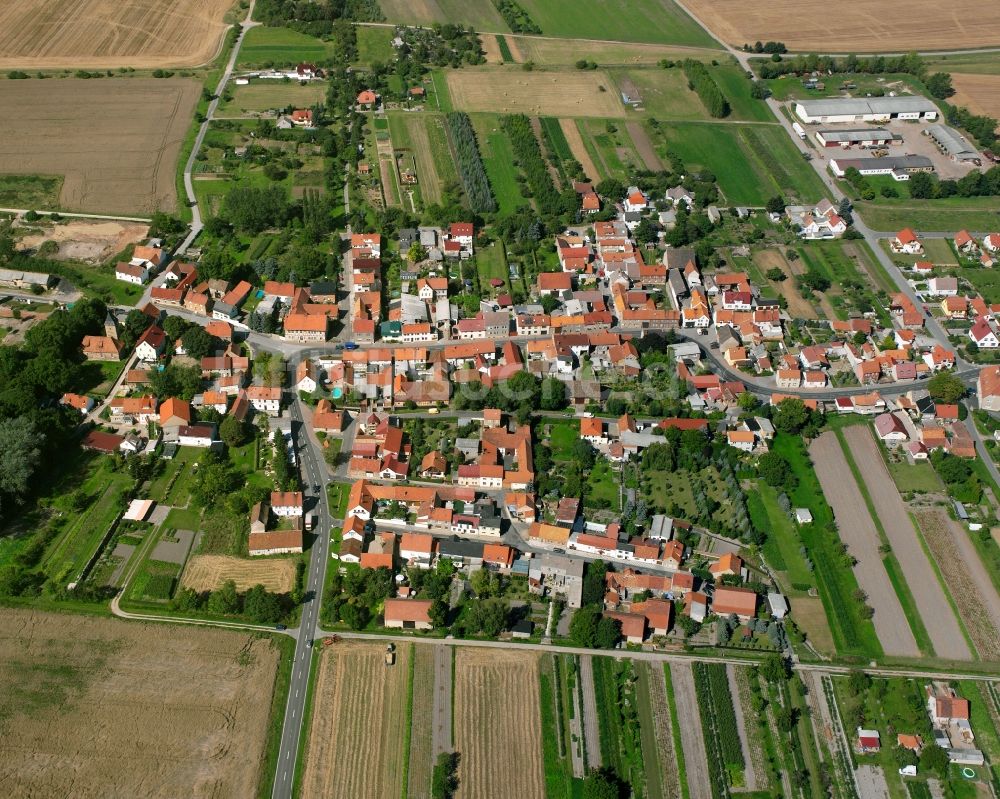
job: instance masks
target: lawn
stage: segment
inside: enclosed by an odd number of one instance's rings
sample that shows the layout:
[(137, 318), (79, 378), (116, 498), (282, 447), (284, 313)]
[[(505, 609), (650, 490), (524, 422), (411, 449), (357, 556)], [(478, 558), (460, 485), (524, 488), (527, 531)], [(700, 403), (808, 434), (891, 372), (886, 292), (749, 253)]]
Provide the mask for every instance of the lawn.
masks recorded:
[[(308, 35), (290, 29), (261, 26), (248, 30), (239, 54), (239, 65), (270, 66), (290, 66), (302, 62), (314, 62), (326, 60), (334, 50), (334, 45)], [(359, 51), (361, 43), (359, 34)]]
[(882, 199), (874, 202), (860, 201), (855, 204), (855, 210), (872, 229), (894, 232), (908, 226), (917, 230), (938, 231), (947, 231), (967, 228), (971, 230), (988, 231), (1000, 228), (1000, 213), (996, 198), (981, 197), (977, 198), (952, 198), (918, 201), (906, 199)]
[(716, 66), (709, 66), (709, 71), (717, 82), (730, 105), (732, 110), (730, 118), (764, 122), (774, 122), (774, 117), (766, 103), (762, 100), (755, 99), (750, 95), (751, 83), (739, 66), (725, 64)]
[(77, 379), (73, 388), (77, 393), (86, 394), (91, 393), (106, 396), (126, 364), (120, 361), (110, 362), (89, 361), (80, 365), (77, 372)]
[(696, 93), (688, 88), (687, 79), (680, 67), (670, 69), (652, 68), (636, 68), (608, 70), (612, 78), (619, 88), (625, 80), (631, 81), (639, 91), (642, 99), (642, 106), (645, 112), (656, 119), (706, 120), (710, 118), (708, 112)]
[(927, 462), (910, 464), (904, 461), (889, 460), (886, 465), (897, 487), (900, 492), (933, 492), (942, 490), (942, 484), (931, 464)]
[(69, 280), (87, 296), (100, 298), (109, 304), (134, 305), (143, 294), (143, 287), (115, 279), (113, 266), (96, 266), (70, 261), (60, 261), (58, 262), (49, 262), (49, 271)]
[(810, 166), (800, 155), (781, 127), (768, 125), (734, 125), (703, 123), (668, 123), (651, 133), (663, 158), (668, 150), (678, 153), (688, 168), (710, 170), (716, 177), (727, 202), (760, 207), (770, 198), (780, 194), (789, 200), (796, 196), (804, 201), (825, 195), (822, 184)]
[[(806, 590), (816, 582), (802, 555), (802, 543), (794, 523), (778, 505), (777, 490), (761, 482), (758, 486), (758, 491), (749, 495), (749, 506), (756, 527), (769, 531), (764, 546), (764, 553), (770, 566), (786, 573), (790, 586), (798, 590)], [(758, 515), (762, 510), (763, 518)]]
[(958, 276), (972, 284), (989, 304), (1000, 302), (1000, 270), (975, 267), (964, 267), (956, 270)]
[(561, 421), (550, 424), (548, 442), (551, 448), (553, 460), (568, 461), (573, 459), (572, 448), (580, 438), (580, 432), (579, 423), (574, 421)]
[(326, 94), (326, 86), (320, 82), (314, 82), (303, 85), (297, 82), (280, 80), (260, 80), (245, 86), (234, 86), (233, 99), (229, 102), (222, 104), (219, 111), (219, 117), (239, 116), (281, 109), (291, 106), (299, 108), (308, 108), (323, 102)]
[(490, 292), (494, 291), (489, 285), (490, 279), (501, 279), (505, 285), (498, 290), (507, 291), (510, 287), (508, 270), (504, 254), (502, 241), (500, 243), (478, 249), (475, 255), (475, 260), (479, 274), (480, 284), (483, 289), (489, 288)]
[(530, 203), (522, 194), (517, 181), (518, 173), (510, 140), (500, 128), (498, 118), (493, 115), (474, 114), (470, 115), (478, 140), (484, 166), (501, 214), (505, 214)]
[(64, 180), (62, 176), (18, 175), (0, 175), (0, 207), (51, 210), (59, 208), (59, 197)]
[(676, 4), (669, 0), (590, 0), (582, 3), (571, 0), (519, 0), (519, 4), (542, 30), (545, 35), (581, 39), (646, 42), (700, 47), (717, 48), (719, 44)]
[(881, 649), (871, 621), (860, 618), (858, 603), (852, 598), (859, 586), (851, 568), (841, 552), (841, 542), (835, 530), (833, 513), (824, 496), (802, 440), (797, 437), (780, 433), (776, 436), (772, 450), (786, 457), (797, 480), (796, 488), (787, 492), (793, 507), (810, 508), (814, 523), (800, 527), (800, 536), (815, 567), (814, 575), (837, 650), (841, 655), (871, 657), (881, 655)]
[(369, 66), (375, 63), (389, 64), (394, 60), (395, 52), (391, 42), (393, 35), (392, 29), (383, 27), (356, 26), (358, 53), (357, 63)]
[(854, 96), (863, 96), (868, 91), (876, 89), (884, 90), (887, 84), (901, 82), (913, 89), (915, 93), (922, 94), (926, 91), (920, 82), (910, 75), (899, 73), (889, 73), (882, 75), (856, 74), (845, 73), (827, 77), (824, 90), (806, 89), (799, 78), (793, 75), (788, 75), (765, 81), (774, 98), (780, 101), (795, 99), (817, 99), (825, 97), (842, 97), (841, 85), (848, 83), (855, 83), (857, 88), (851, 91)]
[(597, 507), (604, 507), (600, 500), (607, 502), (607, 507), (614, 511), (620, 510), (620, 503), (621, 495), (618, 476), (613, 470), (608, 460), (601, 458), (596, 462), (587, 479), (587, 497), (588, 501), (594, 502)]

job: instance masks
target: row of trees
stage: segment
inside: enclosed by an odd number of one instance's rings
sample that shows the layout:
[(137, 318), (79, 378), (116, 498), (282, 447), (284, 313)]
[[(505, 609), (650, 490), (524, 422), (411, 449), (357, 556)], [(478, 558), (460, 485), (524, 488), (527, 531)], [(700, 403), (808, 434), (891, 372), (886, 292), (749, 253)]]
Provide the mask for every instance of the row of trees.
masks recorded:
[(539, 34), (543, 31), (533, 20), (525, 9), (513, 0), (493, 0), (493, 4), (513, 33)]
[(525, 114), (502, 116), (501, 126), (511, 140), (516, 160), (525, 175), (531, 196), (535, 199), (539, 210), (544, 215), (552, 215), (556, 216), (576, 211), (578, 200), (572, 191), (571, 204), (565, 201), (555, 187), (530, 121)]
[(687, 58), (682, 65), (683, 71), (688, 80), (688, 88), (696, 92), (712, 117), (723, 118), (730, 114), (730, 106), (723, 93), (703, 62)]
[(244, 592), (239, 592), (234, 581), (228, 580), (217, 590), (198, 592), (190, 588), (183, 588), (170, 603), (171, 609), (186, 613), (206, 612), (214, 615), (239, 616), (249, 622), (263, 624), (280, 622), (291, 609), (292, 604), (289, 597), (268, 591), (264, 586), (259, 584)]
[(488, 213), (497, 210), (496, 202), (482, 160), (475, 134), (467, 114), (460, 112), (449, 112), (446, 117), (447, 125), (461, 180), (472, 211), (476, 213)]

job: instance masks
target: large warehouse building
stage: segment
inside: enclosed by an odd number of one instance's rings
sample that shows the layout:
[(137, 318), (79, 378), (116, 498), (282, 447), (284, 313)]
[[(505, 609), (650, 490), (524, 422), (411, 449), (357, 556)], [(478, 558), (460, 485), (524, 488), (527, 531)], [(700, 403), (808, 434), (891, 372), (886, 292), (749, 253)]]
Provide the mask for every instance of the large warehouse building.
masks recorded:
[(894, 97), (848, 98), (836, 98), (799, 101), (795, 103), (795, 112), (802, 121), (808, 123), (841, 123), (878, 122), (896, 119), (905, 120), (936, 120), (940, 114), (934, 104), (922, 97), (910, 96), (896, 96)]
[(928, 158), (920, 155), (905, 155), (894, 157), (889, 156), (878, 158), (841, 158), (831, 159), (829, 165), (832, 172), (838, 177), (843, 177), (847, 169), (855, 168), (863, 175), (890, 175), (897, 181), (907, 181), (914, 172), (934, 172), (933, 162)]
[(818, 143), (825, 147), (848, 146), (858, 145), (864, 147), (882, 146), (901, 143), (903, 137), (881, 128), (870, 129), (859, 129), (833, 130), (825, 129), (815, 132), (815, 137)]

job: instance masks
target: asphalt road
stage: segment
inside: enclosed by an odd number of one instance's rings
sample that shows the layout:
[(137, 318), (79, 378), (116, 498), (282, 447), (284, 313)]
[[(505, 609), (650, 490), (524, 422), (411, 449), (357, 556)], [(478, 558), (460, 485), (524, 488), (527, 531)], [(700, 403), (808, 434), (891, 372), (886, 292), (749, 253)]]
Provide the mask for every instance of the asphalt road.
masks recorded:
[[(322, 452), (302, 426), (301, 404), (297, 399), (290, 409), (291, 419), (300, 425), (296, 433), (299, 449), (302, 480), (307, 498), (306, 507), (309, 513), (310, 500), (316, 500), (311, 512), (316, 514), (315, 534), (306, 574), (305, 597), (296, 644), (275, 778), (272, 793), (273, 799), (292, 799), (296, 761), (307, 697), (312, 658), (312, 644), (318, 628), (319, 614), (325, 576), (329, 559), (332, 519), (326, 496), (326, 467)], [(319, 491), (312, 490), (314, 486), (319, 486)]]

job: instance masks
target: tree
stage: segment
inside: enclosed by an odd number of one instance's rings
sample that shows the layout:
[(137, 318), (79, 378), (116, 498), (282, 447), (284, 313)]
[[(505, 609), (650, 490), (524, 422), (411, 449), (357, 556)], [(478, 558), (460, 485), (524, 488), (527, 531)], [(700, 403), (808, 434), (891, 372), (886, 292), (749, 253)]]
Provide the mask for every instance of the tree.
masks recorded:
[(569, 625), (570, 639), (578, 646), (591, 648), (595, 645), (598, 624), (601, 617), (601, 610), (595, 606), (585, 606), (575, 611)]
[(765, 208), (768, 213), (774, 213), (779, 214), (783, 213), (786, 204), (785, 200), (782, 196), (778, 195), (767, 200)]
[(258, 623), (277, 623), (283, 615), (280, 599), (277, 594), (267, 591), (263, 585), (259, 584), (249, 590), (244, 597), (244, 614), (250, 621)]
[(220, 426), (219, 430), (222, 441), (229, 447), (239, 447), (246, 441), (246, 429), (244, 423), (231, 414), (227, 414)]
[(949, 757), (947, 752), (941, 747), (936, 744), (931, 743), (926, 745), (922, 751), (919, 759), (921, 769), (934, 773), (943, 778), (946, 775), (949, 764)]
[(612, 769), (606, 767), (599, 769), (592, 769), (584, 780), (582, 793), (583, 799), (619, 799), (624, 795), (628, 795), (627, 786)]
[(781, 486), (791, 487), (794, 475), (786, 458), (779, 453), (771, 451), (761, 456), (758, 461), (758, 467), (760, 475), (768, 485), (776, 487)]
[(766, 271), (765, 276), (769, 281), (780, 282), (787, 279), (787, 275), (778, 267), (771, 267)]
[(745, 390), (738, 398), (737, 402), (741, 410), (748, 412), (754, 410), (759, 404), (759, 402), (755, 395)]
[(225, 615), (236, 613), (239, 607), (239, 597), (237, 591), (235, 582), (232, 580), (228, 580), (218, 589), (211, 592), (208, 602), (207, 607), (210, 612), (214, 614)]
[(911, 175), (910, 179), (907, 184), (911, 197), (915, 199), (931, 199), (936, 195), (937, 183), (936, 178), (929, 173), (923, 172), (918, 172)]
[(410, 247), (407, 253), (407, 259), (412, 263), (422, 262), (428, 258), (428, 253), (425, 247), (418, 242), (414, 242)]
[(781, 655), (775, 654), (769, 654), (762, 662), (760, 666), (760, 674), (768, 683), (776, 683), (786, 681), (790, 675), (790, 670), (788, 662)]
[(925, 84), (930, 94), (937, 99), (947, 99), (955, 94), (955, 90), (952, 83), (952, 77), (949, 73), (943, 72), (937, 72), (932, 74), (926, 79)]
[(221, 342), (199, 325), (192, 325), (183, 332), (183, 339), (184, 349), (190, 357), (199, 360), (212, 354), (219, 348)]
[(370, 619), (370, 613), (367, 607), (359, 602), (353, 601), (348, 601), (340, 609), (341, 620), (354, 630), (361, 630), (367, 625)]
[(780, 401), (773, 415), (774, 427), (781, 432), (792, 434), (797, 434), (810, 422), (810, 411), (800, 399), (790, 398)]
[(30, 481), (40, 461), (41, 455), (41, 447), (46, 437), (36, 429), (35, 423), (26, 417), (16, 417), (0, 421), (0, 492), (20, 503), (28, 490)]
[(602, 617), (598, 622), (595, 640), (595, 646), (600, 649), (612, 649), (616, 647), (622, 638), (622, 631), (621, 622), (615, 619), (608, 617)]
[(440, 599), (435, 599), (429, 609), (428, 614), (432, 624), (435, 627), (442, 628), (447, 626), (448, 605)]
[(928, 381), (927, 389), (932, 399), (936, 402), (947, 404), (954, 404), (965, 395), (965, 387), (961, 379), (951, 372), (945, 371), (937, 374)]
[(457, 771), (460, 755), (454, 752), (446, 752), (440, 754), (432, 772), (431, 799), (452, 799), (459, 786)]

